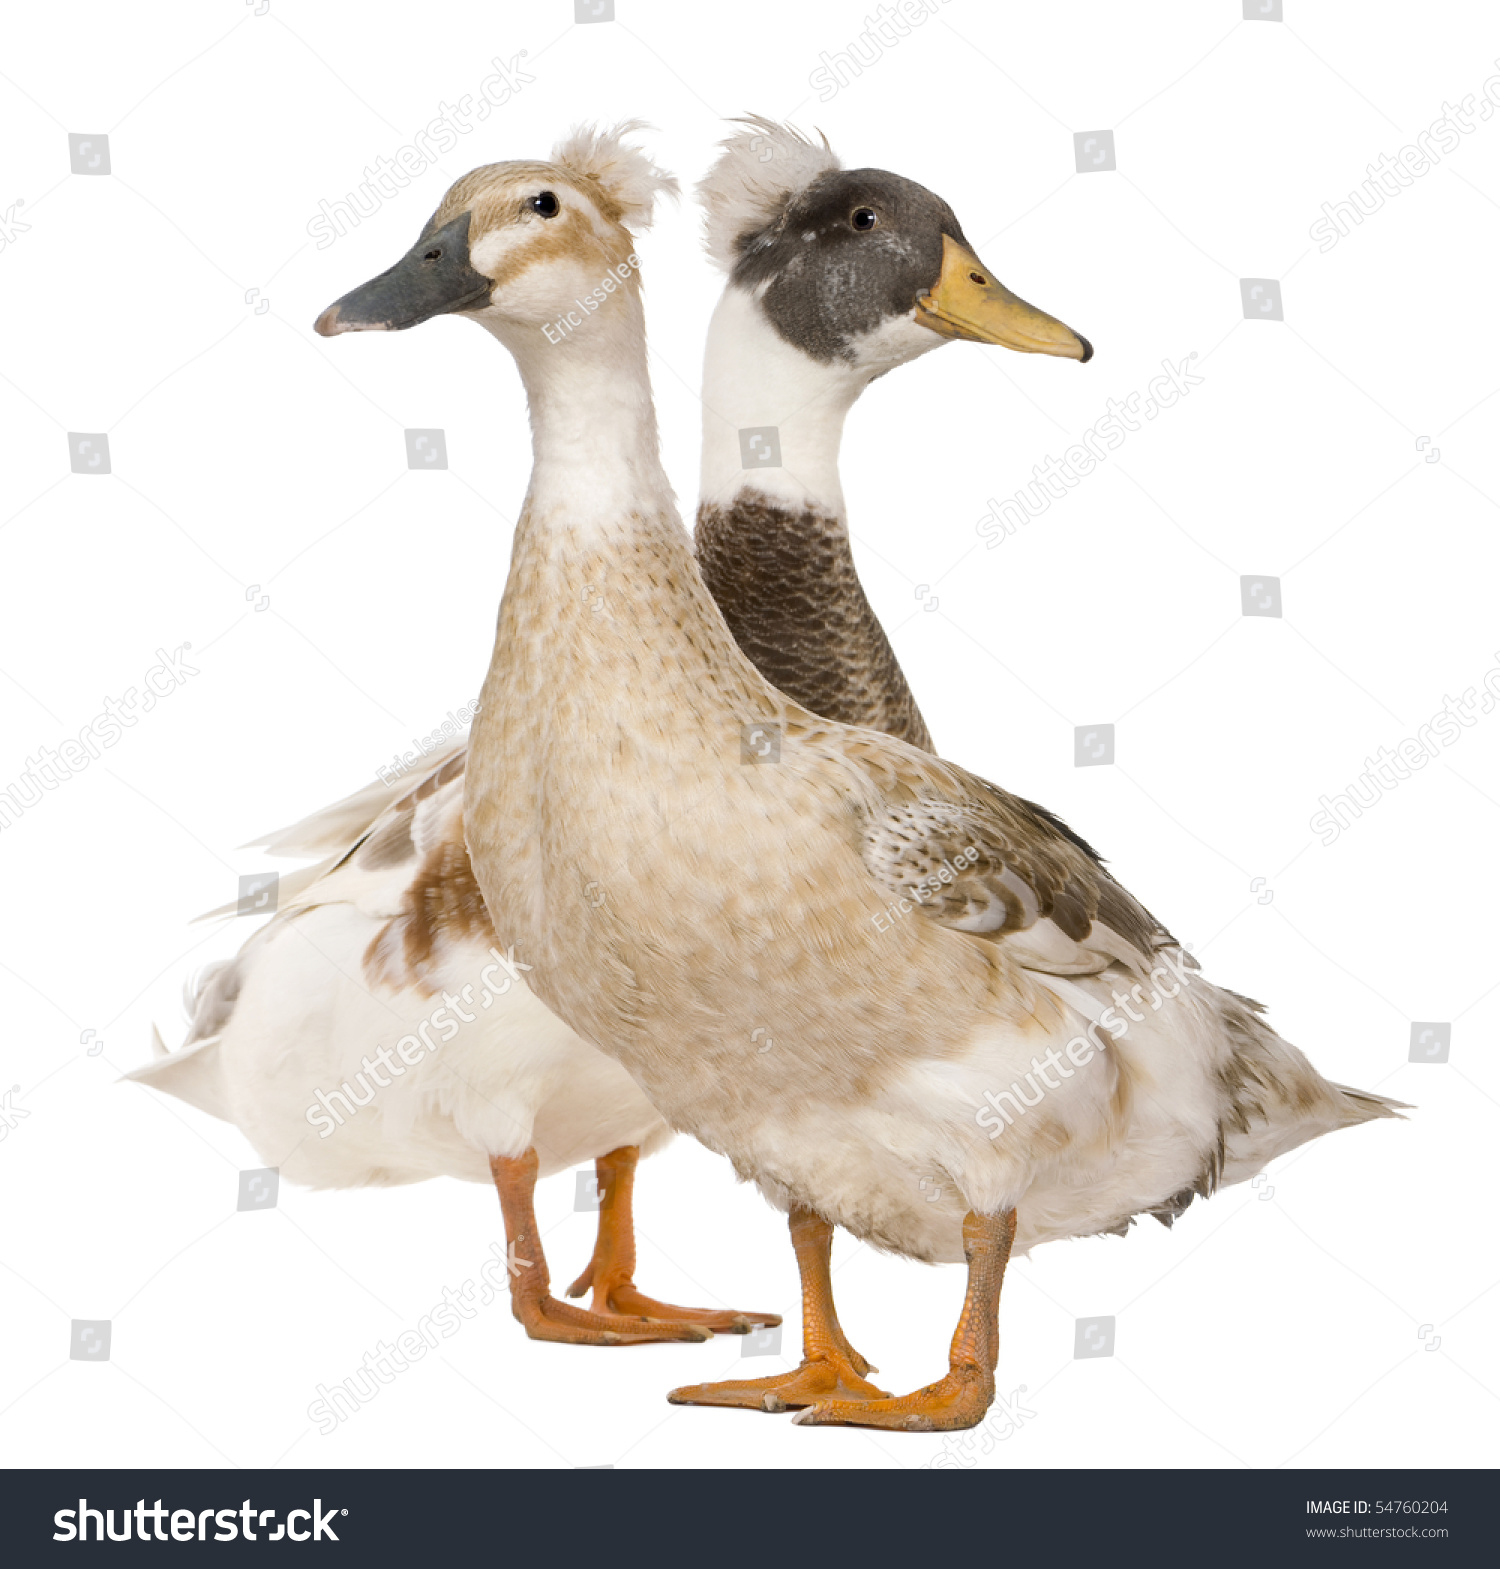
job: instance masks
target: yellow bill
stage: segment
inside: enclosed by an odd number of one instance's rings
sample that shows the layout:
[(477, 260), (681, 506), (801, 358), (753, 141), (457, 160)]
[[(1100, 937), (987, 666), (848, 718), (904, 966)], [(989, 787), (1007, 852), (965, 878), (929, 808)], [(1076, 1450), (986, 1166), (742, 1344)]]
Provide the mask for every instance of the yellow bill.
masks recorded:
[(1019, 352), (1047, 354), (1087, 362), (1094, 352), (1090, 342), (1057, 319), (1025, 301), (1001, 284), (969, 248), (944, 234), (942, 268), (936, 285), (917, 299), (916, 321), (943, 336), (1000, 345)]

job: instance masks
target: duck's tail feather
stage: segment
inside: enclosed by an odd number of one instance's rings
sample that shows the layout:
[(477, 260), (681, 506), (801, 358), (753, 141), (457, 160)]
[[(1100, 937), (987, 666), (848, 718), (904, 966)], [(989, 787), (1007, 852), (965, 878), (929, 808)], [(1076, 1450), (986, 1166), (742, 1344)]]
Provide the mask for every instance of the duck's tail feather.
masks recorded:
[[(285, 874), (276, 874), (276, 902), (272, 909), (285, 909), (338, 865), (343, 856), (342, 851), (314, 864)], [(193, 925), (240, 914), (240, 904), (237, 898), (194, 917)]]
[(213, 1036), (198, 1040), (176, 1052), (168, 1051), (157, 1028), (152, 1025), (152, 1061), (123, 1075), (122, 1079), (145, 1084), (170, 1094), (222, 1120), (232, 1121), (218, 1052), (219, 1037)]
[(257, 838), (240, 848), (260, 848), (270, 855), (289, 857), (315, 857), (343, 854), (393, 802), (411, 789), (415, 780), (436, 770), (456, 753), (466, 750), (467, 739), (459, 739), (446, 747), (429, 752), (421, 761), (421, 772), (392, 775), (390, 782), (381, 779), (290, 825)]
[(1329, 1087), (1339, 1096), (1344, 1114), (1344, 1125), (1351, 1126), (1375, 1119), (1389, 1117), (1404, 1120), (1403, 1112), (1415, 1109), (1412, 1105), (1370, 1092), (1330, 1082)]

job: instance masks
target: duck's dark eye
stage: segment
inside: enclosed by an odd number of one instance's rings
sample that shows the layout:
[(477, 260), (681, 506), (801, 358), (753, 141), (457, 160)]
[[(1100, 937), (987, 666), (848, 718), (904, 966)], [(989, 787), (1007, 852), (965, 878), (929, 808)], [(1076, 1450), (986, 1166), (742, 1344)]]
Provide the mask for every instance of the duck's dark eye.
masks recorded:
[(873, 229), (878, 224), (878, 216), (874, 209), (869, 207), (861, 207), (854, 210), (850, 219), (852, 227), (858, 231), (864, 232)]
[(424, 260), (435, 260), (441, 258), (442, 252), (441, 248), (434, 248), (425, 253)]
[(529, 199), (530, 208), (545, 218), (549, 218), (557, 216), (560, 210), (560, 205), (555, 194), (550, 191), (544, 191)]

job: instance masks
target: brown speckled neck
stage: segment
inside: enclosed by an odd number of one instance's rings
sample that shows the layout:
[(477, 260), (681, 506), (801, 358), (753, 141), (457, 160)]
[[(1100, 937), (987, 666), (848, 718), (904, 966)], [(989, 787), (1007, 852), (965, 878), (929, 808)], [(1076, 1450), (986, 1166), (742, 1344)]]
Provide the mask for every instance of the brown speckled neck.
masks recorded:
[(882, 730), (925, 750), (933, 750), (931, 737), (884, 631), (869, 604), (857, 574), (845, 528), (839, 519), (813, 507), (790, 509), (755, 491), (741, 491), (727, 507), (706, 503), (699, 507), (695, 536), (699, 570), (740, 647), (765, 678), (804, 707), (823, 718)]

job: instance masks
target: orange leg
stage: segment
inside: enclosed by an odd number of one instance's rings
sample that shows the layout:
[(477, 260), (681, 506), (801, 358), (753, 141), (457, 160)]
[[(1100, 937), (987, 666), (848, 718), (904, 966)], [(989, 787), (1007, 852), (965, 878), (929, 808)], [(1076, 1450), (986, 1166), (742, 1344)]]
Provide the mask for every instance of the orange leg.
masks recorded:
[(596, 1313), (633, 1316), (666, 1323), (690, 1323), (715, 1332), (744, 1334), (759, 1326), (781, 1324), (780, 1315), (680, 1307), (656, 1301), (637, 1290), (633, 1280), (636, 1262), (633, 1217), (633, 1183), (640, 1150), (628, 1145), (596, 1159), (596, 1170), (600, 1199), (599, 1226), (592, 1260), (566, 1293), (574, 1299), (592, 1287), (592, 1307)]
[(851, 1346), (838, 1321), (833, 1301), (829, 1268), (833, 1226), (811, 1211), (794, 1206), (789, 1214), (789, 1228), (801, 1275), (803, 1314), (803, 1362), (794, 1372), (758, 1379), (679, 1387), (668, 1394), (671, 1403), (725, 1406), (777, 1412), (833, 1400), (851, 1402), (881, 1398), (886, 1393), (867, 1382), (862, 1375), (877, 1371)]
[(833, 1400), (812, 1405), (793, 1419), (806, 1425), (842, 1424), (921, 1432), (950, 1431), (972, 1428), (981, 1420), (993, 1401), (999, 1344), (998, 1309), (1002, 1281), (1017, 1223), (1014, 1209), (994, 1216), (966, 1215), (963, 1226), (964, 1248), (969, 1273), (964, 1305), (951, 1346), (949, 1373), (942, 1379), (907, 1396), (862, 1402)]
[(587, 1312), (556, 1300), (550, 1293), (550, 1277), (536, 1227), (533, 1198), (539, 1163), (535, 1149), (529, 1149), (520, 1157), (493, 1157), (490, 1164), (501, 1202), (508, 1244), (512, 1312), (532, 1339), (579, 1345), (612, 1345), (667, 1341), (704, 1341), (711, 1338), (711, 1331), (693, 1324), (653, 1324), (639, 1317)]

